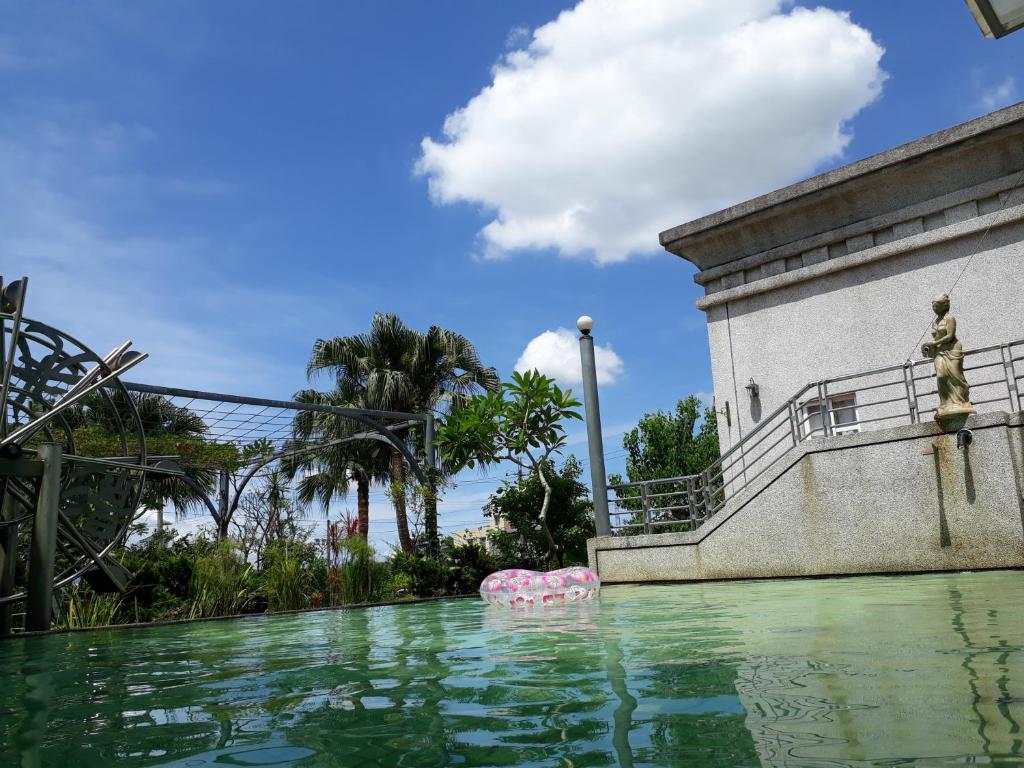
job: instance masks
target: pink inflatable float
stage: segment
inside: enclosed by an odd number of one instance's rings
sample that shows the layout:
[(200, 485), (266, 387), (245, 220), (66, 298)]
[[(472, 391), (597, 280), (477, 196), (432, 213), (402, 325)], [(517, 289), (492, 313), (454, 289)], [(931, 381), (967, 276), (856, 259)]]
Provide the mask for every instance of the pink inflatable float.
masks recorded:
[(503, 570), (487, 576), (480, 585), (480, 595), (486, 602), (509, 607), (525, 607), (550, 604), (567, 601), (580, 601), (595, 598), (600, 591), (600, 582), (596, 573), (588, 568), (579, 565), (547, 572), (542, 572), (520, 569)]

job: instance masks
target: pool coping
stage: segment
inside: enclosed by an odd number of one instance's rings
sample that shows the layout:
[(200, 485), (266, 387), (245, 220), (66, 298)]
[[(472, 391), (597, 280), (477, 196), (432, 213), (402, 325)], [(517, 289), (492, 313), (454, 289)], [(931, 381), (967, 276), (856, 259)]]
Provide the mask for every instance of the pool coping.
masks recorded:
[(252, 619), (279, 616), (337, 611), (366, 609), (370, 608), (419, 604), (478, 597), (478, 592), (456, 595), (446, 595), (433, 597), (331, 606), (242, 614), (194, 618), (187, 618), (95, 626), (96, 627), (66, 627), (40, 631), (23, 631), (0, 637), (0, 642), (20, 638), (100, 631), (147, 628), (243, 619)]

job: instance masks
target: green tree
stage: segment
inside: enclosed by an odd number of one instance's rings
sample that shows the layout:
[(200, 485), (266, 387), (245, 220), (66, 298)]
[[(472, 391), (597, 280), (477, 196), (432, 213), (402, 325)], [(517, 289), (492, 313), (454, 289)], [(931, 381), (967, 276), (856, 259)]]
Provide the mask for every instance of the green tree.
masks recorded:
[(626, 472), (630, 481), (650, 480), (696, 474), (701, 472), (719, 457), (720, 451), (716, 415), (712, 408), (703, 407), (699, 399), (692, 395), (677, 403), (674, 413), (660, 411), (645, 414), (636, 426), (623, 436), (623, 448), (627, 451)]
[[(462, 404), (478, 392), (494, 390), (500, 384), (495, 370), (483, 365), (473, 344), (461, 334), (435, 326), (424, 333), (408, 327), (395, 314), (376, 314), (367, 333), (316, 340), (307, 368), (310, 379), (321, 373), (333, 375), (337, 389), (351, 397), (350, 407), (418, 413), (443, 413), (450, 407)], [(413, 551), (405, 503), (406, 469), (401, 451), (390, 449), (390, 479), (400, 545), (405, 552)], [(437, 540), (436, 508), (432, 503), (425, 522), (427, 538), (431, 544)]]
[[(622, 444), (627, 453), (626, 471), (629, 482), (658, 480), (699, 474), (720, 456), (716, 415), (713, 408), (703, 407), (699, 399), (692, 395), (678, 402), (673, 412), (658, 411), (644, 415), (635, 427), (624, 435)], [(616, 490), (620, 509), (637, 511), (631, 522), (634, 532), (642, 532), (643, 516), (639, 492), (635, 487)], [(680, 504), (682, 497), (676, 494), (678, 485), (671, 483), (650, 487), (657, 497), (649, 503), (652, 509)], [(663, 513), (670, 519), (684, 519), (686, 515), (677, 510)], [(610, 475), (610, 485), (622, 484), (623, 480), (620, 475)], [(689, 528), (689, 523), (683, 523), (681, 529)]]
[(452, 408), (438, 432), (438, 443), (445, 466), (452, 472), (479, 465), (484, 467), (501, 462), (508, 461), (527, 471), (531, 477), (536, 477), (543, 490), (537, 515), (537, 521), (545, 541), (547, 557), (561, 560), (562, 553), (549, 528), (549, 515), (552, 498), (552, 486), (549, 478), (551, 457), (564, 447), (566, 438), (563, 422), (568, 419), (582, 419), (577, 410), (581, 403), (572, 396), (571, 390), (563, 390), (551, 379), (534, 370), (523, 373), (515, 372), (512, 381), (504, 383), (499, 391), (486, 393)]
[[(291, 476), (301, 475), (297, 485), (298, 498), (303, 505), (318, 503), (326, 513), (333, 499), (346, 499), (354, 483), (356, 489), (358, 533), (368, 540), (370, 491), (372, 485), (389, 481), (391, 468), (391, 450), (376, 439), (358, 439), (356, 435), (368, 429), (363, 425), (335, 414), (317, 411), (300, 411), (294, 419), (295, 453), (282, 459), (282, 465)], [(349, 388), (339, 386), (330, 392), (325, 393), (309, 389), (298, 392), (294, 398), (299, 402), (348, 408), (359, 399), (358, 394)], [(309, 450), (315, 443), (321, 443), (325, 447)]]
[[(539, 512), (543, 502), (544, 489), (538, 475), (532, 474), (524, 479), (506, 483), (492, 495), (484, 510), (496, 523), (505, 522), (511, 530), (490, 531), (489, 537), (496, 550), (501, 567), (546, 567), (548, 563), (548, 544), (541, 531)], [(575, 456), (569, 455), (559, 472), (549, 464), (546, 469), (551, 491), (547, 525), (562, 557), (558, 564), (581, 564), (587, 561), (586, 540), (595, 535), (593, 511), (587, 488), (580, 480), (582, 468)]]

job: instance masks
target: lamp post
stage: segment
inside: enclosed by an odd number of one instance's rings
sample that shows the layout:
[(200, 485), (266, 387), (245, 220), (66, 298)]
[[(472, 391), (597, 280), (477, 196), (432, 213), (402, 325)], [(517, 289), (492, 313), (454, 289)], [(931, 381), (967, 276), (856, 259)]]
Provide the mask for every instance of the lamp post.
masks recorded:
[(984, 36), (991, 38), (999, 38), (1024, 27), (1024, 0), (965, 0)]
[(608, 507), (607, 480), (605, 466), (602, 432), (598, 394), (594, 344), (590, 334), (593, 327), (593, 319), (585, 315), (578, 319), (577, 327), (581, 334), (579, 339), (582, 369), (582, 378), (592, 486), (592, 493), (596, 532), (597, 536), (607, 536), (611, 533)]

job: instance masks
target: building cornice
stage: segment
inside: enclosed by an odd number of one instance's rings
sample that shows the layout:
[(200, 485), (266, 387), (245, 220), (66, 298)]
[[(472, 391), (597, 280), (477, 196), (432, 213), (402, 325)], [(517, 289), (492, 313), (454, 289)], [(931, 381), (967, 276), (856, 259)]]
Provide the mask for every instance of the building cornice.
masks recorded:
[(697, 282), (706, 283), (732, 264), (882, 216), (898, 207), (905, 209), (1011, 174), (1024, 168), (1024, 102), (998, 111), (701, 218), (663, 232), (659, 237), (664, 248), (694, 263), (702, 272)]
[(698, 299), (697, 307), (705, 311), (714, 306), (808, 281), (873, 262), (894, 257), (939, 244), (986, 232), (1024, 220), (1024, 202), (1021, 204), (965, 219), (928, 231), (921, 231), (896, 240), (837, 257), (824, 259), (818, 263), (800, 267), (787, 272), (770, 276), (748, 283), (724, 288)]

